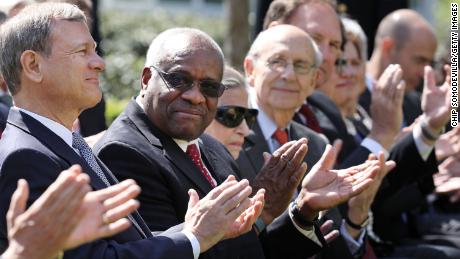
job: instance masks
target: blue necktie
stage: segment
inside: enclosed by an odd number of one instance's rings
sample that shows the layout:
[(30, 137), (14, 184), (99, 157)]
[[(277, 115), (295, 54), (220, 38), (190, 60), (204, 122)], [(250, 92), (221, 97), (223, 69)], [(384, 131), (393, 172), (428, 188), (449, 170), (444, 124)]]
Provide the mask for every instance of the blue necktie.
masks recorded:
[[(87, 144), (86, 142), (80, 134), (76, 132), (72, 132), (72, 147), (78, 149), (80, 153), (83, 158), (89, 165), (93, 170), (106, 185), (107, 186), (111, 186), (107, 178), (98, 164), (91, 149)], [(128, 218), (135, 226), (140, 232), (143, 236), (146, 239), (146, 235), (138, 224), (136, 220), (130, 215), (128, 215)]]
[(72, 132), (72, 147), (73, 147), (79, 150), (81, 156), (88, 164), (99, 177), (106, 185), (106, 186), (110, 186), (111, 185), (108, 180), (107, 178), (98, 164), (93, 154), (91, 149), (80, 134), (76, 132)]

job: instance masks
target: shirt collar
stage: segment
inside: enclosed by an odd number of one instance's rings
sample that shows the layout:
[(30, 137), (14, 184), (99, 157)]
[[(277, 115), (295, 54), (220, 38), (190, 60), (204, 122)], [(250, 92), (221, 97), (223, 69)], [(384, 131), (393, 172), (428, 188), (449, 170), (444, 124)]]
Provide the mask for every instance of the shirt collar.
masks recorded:
[(249, 93), (249, 98), (250, 106), (253, 108), (258, 110), (259, 112), (257, 116), (257, 120), (261, 129), (263, 135), (265, 140), (268, 141), (271, 139), (274, 133), (277, 129), (277, 126), (273, 120), (261, 109), (259, 107), (256, 100), (256, 94), (255, 92), (251, 87)]
[(375, 82), (375, 80), (370, 74), (366, 74), (365, 77), (366, 86), (369, 91), (372, 91), (373, 86)]
[[(199, 144), (198, 146), (199, 141), (198, 140), (200, 139), (196, 139), (189, 142), (189, 141), (178, 139), (173, 138), (174, 142), (180, 147), (183, 152), (186, 152), (188, 145), (193, 144), (197, 145), (199, 151)], [(144, 108), (143, 104), (141, 103), (139, 98), (135, 98), (136, 102), (141, 108), (141, 109), (145, 111)]]
[(199, 139), (195, 139), (189, 142), (189, 141), (178, 139), (173, 138), (174, 142), (184, 151), (182, 152), (186, 152), (188, 145), (194, 144), (197, 145), (198, 150), (200, 150), (199, 147), (198, 142), (199, 144)]
[(12, 107), (12, 109), (17, 109), (22, 112), (23, 112), (32, 117), (38, 121), (65, 141), (71, 148), (72, 146), (72, 132), (61, 124), (58, 123), (48, 118), (32, 112), (18, 107)]

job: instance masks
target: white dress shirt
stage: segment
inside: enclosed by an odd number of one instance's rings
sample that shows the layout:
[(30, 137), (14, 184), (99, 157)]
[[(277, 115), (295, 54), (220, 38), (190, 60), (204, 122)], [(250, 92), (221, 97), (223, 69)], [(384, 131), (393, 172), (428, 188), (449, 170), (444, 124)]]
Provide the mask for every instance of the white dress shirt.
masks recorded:
[[(37, 120), (50, 130), (60, 137), (67, 144), (79, 155), (80, 155), (79, 151), (72, 147), (72, 132), (61, 124), (58, 123), (50, 119), (32, 112), (26, 110), (21, 108), (13, 107), (11, 109), (17, 109), (23, 112)], [(190, 232), (186, 230), (180, 231), (188, 238), (192, 246), (194, 258), (197, 259), (200, 253), (200, 245), (197, 238)]]

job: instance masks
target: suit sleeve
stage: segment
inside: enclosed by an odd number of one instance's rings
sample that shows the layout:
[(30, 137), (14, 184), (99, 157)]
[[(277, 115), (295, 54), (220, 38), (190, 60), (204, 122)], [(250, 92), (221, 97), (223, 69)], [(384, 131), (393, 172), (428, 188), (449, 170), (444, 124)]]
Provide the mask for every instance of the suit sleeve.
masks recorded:
[[(163, 176), (159, 165), (153, 160), (145, 156), (136, 149), (127, 144), (119, 142), (110, 142), (98, 149), (97, 154), (99, 158), (103, 161), (116, 176), (119, 180), (130, 179), (134, 179), (140, 186), (143, 194), (138, 197), (141, 205), (139, 211), (150, 229), (153, 231), (163, 231), (172, 226), (182, 223), (185, 220), (176, 215), (185, 215), (185, 210), (180, 212), (176, 211), (179, 208), (188, 208), (187, 204), (179, 206), (178, 202), (185, 202), (180, 199), (173, 199), (177, 195), (167, 187), (173, 185), (168, 183), (169, 179)], [(188, 196), (187, 191), (174, 189), (183, 193), (184, 196)]]
[[(5, 159), (0, 172), (0, 211), (2, 219), (1, 224), (1, 251), (5, 250), (7, 246), (7, 238), (6, 215), (12, 194), (16, 188), (18, 179), (24, 179), (28, 181), (30, 190), (28, 205), (34, 202), (58, 176), (61, 171), (67, 169), (68, 166), (61, 162), (35, 150), (20, 150), (11, 154)], [(175, 232), (162, 236), (157, 236), (147, 239), (132, 241), (123, 243), (119, 243), (110, 239), (104, 239), (89, 243), (65, 252), (65, 258), (124, 258), (128, 259), (147, 258), (155, 259), (164, 258), (193, 258), (192, 249), (190, 243), (184, 234)]]
[(305, 258), (316, 254), (321, 251), (321, 247), (298, 231), (293, 224), (289, 216), (287, 210), (283, 214), (266, 227), (266, 230), (261, 233), (259, 237), (262, 243), (265, 254), (267, 258)]

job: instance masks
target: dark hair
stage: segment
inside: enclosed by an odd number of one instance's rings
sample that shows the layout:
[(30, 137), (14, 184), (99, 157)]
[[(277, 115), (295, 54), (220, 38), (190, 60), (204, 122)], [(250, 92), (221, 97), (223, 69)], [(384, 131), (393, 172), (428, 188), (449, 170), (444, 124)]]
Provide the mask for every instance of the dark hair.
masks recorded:
[(324, 3), (329, 4), (336, 11), (337, 4), (336, 0), (274, 0), (270, 5), (265, 16), (264, 20), (263, 29), (267, 29), (270, 23), (274, 21), (278, 21), (282, 23), (286, 23), (290, 19), (297, 9), (300, 6), (304, 4), (315, 3)]

